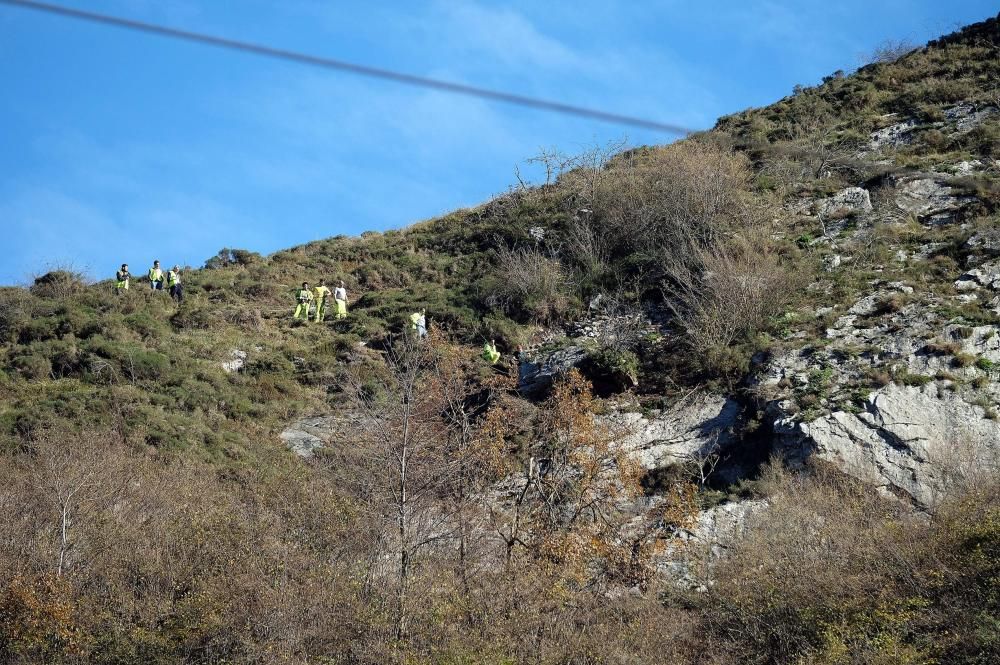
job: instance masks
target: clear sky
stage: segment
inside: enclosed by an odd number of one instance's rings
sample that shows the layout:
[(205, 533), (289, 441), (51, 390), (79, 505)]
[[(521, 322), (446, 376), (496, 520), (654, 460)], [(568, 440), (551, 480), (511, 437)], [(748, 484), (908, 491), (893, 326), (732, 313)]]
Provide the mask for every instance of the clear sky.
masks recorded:
[[(70, 265), (95, 277), (108, 277), (122, 261), (141, 274), (153, 260), (198, 266), (224, 246), (270, 252), (318, 238), (398, 227), (487, 199), (514, 182), (514, 168), (545, 147), (571, 152), (625, 137), (632, 145), (670, 141), (670, 136), (434, 92), (92, 25), (0, 5), (0, 284), (20, 283), (54, 265)], [(540, 1), (104, 0), (52, 0), (75, 6), (434, 77), (538, 96), (700, 128), (710, 127), (718, 116), (776, 101), (798, 84), (812, 85), (836, 69), (853, 70), (865, 52), (887, 39), (926, 40), (998, 13), (996, 0), (720, 0)]]

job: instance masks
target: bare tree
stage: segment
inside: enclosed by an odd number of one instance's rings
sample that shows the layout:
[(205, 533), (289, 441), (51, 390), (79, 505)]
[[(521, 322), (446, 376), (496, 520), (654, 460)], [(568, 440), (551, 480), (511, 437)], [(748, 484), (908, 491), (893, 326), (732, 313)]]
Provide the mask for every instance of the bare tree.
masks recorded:
[(427, 383), (434, 361), (431, 345), (403, 336), (386, 353), (386, 372), (365, 381), (359, 376), (353, 376), (352, 405), (359, 415), (356, 446), (352, 456), (353, 467), (348, 471), (357, 485), (354, 492), (365, 501), (369, 525), (375, 532), (372, 542), (389, 544), (395, 560), (394, 570), (395, 596), (393, 619), (395, 638), (400, 639), (407, 637), (410, 618), (410, 594), (415, 565), (422, 550), (429, 545), (453, 537), (453, 515), (441, 498), (445, 493), (451, 468), (446, 455), (446, 433), (441, 426), (440, 417), (443, 406), (439, 396)]
[(889, 64), (894, 63), (918, 48), (914, 43), (907, 39), (888, 39), (875, 47), (870, 53), (862, 55), (859, 59), (863, 65), (872, 64)]

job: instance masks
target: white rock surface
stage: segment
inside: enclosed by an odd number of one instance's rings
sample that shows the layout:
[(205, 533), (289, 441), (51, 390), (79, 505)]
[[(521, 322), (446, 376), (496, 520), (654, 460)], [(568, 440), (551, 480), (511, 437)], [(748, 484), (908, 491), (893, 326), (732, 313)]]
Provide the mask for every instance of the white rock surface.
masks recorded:
[(742, 417), (742, 407), (734, 400), (717, 395), (702, 395), (681, 402), (649, 419), (639, 413), (630, 412), (618, 413), (606, 418), (613, 427), (622, 427), (626, 433), (620, 442), (621, 446), (645, 468), (650, 470), (662, 468), (706, 456), (724, 448), (734, 441), (733, 431)]
[(699, 513), (696, 522), (691, 529), (677, 533), (677, 542), (667, 547), (657, 564), (659, 571), (674, 581), (678, 586), (703, 590), (712, 584), (712, 565), (724, 557), (727, 549), (737, 540), (748, 532), (757, 518), (765, 513), (769, 505), (765, 499), (724, 503)]
[(996, 290), (1000, 290), (1000, 260), (995, 260), (983, 264), (963, 274), (955, 283), (956, 288), (960, 290), (973, 290), (980, 287), (984, 287)]
[(917, 120), (910, 119), (903, 122), (891, 125), (880, 130), (875, 131), (870, 135), (869, 146), (870, 150), (877, 150), (886, 147), (898, 147), (910, 144), (913, 140), (913, 129), (918, 125)]
[(959, 197), (954, 195), (951, 187), (940, 183), (935, 178), (917, 178), (899, 184), (896, 200), (897, 206), (904, 211), (922, 217), (935, 215), (956, 210), (972, 199), (968, 197)]
[(313, 456), (316, 450), (329, 444), (337, 430), (338, 420), (335, 416), (315, 416), (303, 418), (293, 423), (280, 433), (279, 437), (291, 451), (300, 456), (307, 458)]
[(817, 212), (824, 217), (828, 217), (832, 215), (865, 214), (872, 211), (872, 205), (869, 192), (865, 189), (860, 187), (849, 187), (828, 198), (817, 203)]
[(954, 474), (967, 466), (995, 460), (1000, 440), (1000, 422), (985, 418), (983, 408), (969, 404), (956, 395), (946, 391), (942, 394), (933, 383), (919, 388), (891, 384), (878, 390), (868, 398), (864, 411), (856, 414), (838, 411), (808, 423), (776, 423), (776, 431), (784, 434), (784, 447), (793, 461), (811, 457), (827, 461), (843, 471), (892, 495), (906, 494), (920, 506), (931, 506), (940, 498)]
[(230, 360), (221, 363), (223, 369), (228, 373), (238, 372), (244, 367), (248, 354), (244, 351), (237, 349), (230, 350)]

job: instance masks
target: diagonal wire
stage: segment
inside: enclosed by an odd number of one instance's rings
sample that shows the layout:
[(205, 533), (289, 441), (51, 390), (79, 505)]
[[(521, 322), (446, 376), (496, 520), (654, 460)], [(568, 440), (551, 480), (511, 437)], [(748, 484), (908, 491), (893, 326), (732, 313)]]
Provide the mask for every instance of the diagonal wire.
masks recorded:
[(421, 87), (457, 94), (481, 98), (553, 112), (599, 120), (605, 122), (642, 128), (678, 135), (686, 135), (697, 131), (675, 124), (662, 122), (513, 93), (414, 75), (392, 70), (254, 43), (248, 42), (100, 13), (32, 0), (0, 0), (2, 4), (125, 29), (288, 61)]

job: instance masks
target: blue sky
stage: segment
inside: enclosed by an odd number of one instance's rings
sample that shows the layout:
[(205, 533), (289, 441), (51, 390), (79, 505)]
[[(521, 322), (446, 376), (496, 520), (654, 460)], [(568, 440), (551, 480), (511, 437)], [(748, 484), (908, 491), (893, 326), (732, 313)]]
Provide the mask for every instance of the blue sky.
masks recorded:
[[(0, 284), (20, 283), (54, 265), (69, 265), (106, 278), (123, 260), (142, 273), (152, 260), (198, 266), (225, 245), (269, 252), (319, 238), (402, 226), (487, 199), (513, 183), (514, 168), (545, 147), (571, 152), (622, 138), (633, 144), (662, 143), (673, 137), (297, 66), (0, 6)], [(662, 0), (619, 2), (453, 1), (187, 0), (62, 0), (65, 4), (439, 78), (533, 95), (699, 128), (710, 127), (718, 116), (771, 102), (838, 69), (853, 70), (860, 56), (888, 38), (920, 42), (997, 13), (994, 0), (820, 0)]]

